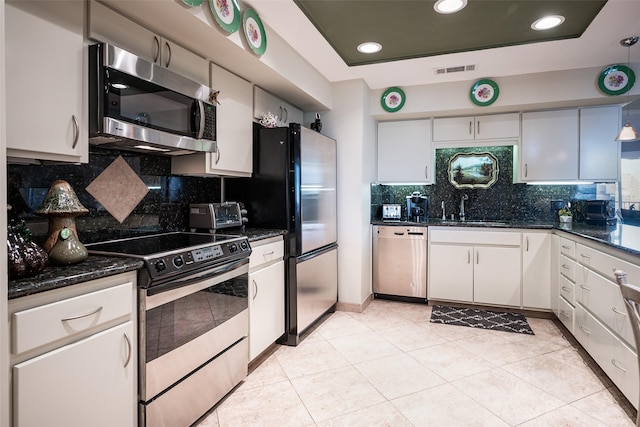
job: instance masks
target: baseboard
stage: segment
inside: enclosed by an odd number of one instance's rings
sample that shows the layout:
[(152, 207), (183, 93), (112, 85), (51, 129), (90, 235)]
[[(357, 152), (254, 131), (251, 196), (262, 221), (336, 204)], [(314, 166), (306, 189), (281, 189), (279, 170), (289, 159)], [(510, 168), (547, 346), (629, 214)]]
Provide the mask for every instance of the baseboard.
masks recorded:
[(373, 299), (373, 294), (370, 294), (361, 304), (357, 304), (337, 302), (336, 309), (338, 311), (354, 312), (358, 313), (362, 313), (371, 302)]

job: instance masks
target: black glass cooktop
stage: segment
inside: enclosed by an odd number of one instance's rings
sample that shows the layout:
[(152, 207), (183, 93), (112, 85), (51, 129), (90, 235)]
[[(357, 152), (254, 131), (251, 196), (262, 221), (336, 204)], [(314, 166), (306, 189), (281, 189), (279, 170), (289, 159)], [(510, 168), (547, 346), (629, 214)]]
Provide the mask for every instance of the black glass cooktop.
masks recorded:
[(197, 247), (210, 245), (238, 237), (237, 236), (199, 233), (184, 233), (179, 232), (138, 237), (85, 245), (90, 253), (110, 253), (116, 255), (147, 256), (175, 251), (186, 250)]

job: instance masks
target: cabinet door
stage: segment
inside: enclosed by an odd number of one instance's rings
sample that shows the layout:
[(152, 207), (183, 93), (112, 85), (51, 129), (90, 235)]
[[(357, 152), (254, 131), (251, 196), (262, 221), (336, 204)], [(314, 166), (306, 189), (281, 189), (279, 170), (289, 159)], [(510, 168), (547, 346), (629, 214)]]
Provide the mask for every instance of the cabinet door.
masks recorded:
[(284, 303), (285, 299), (284, 290), (284, 260), (276, 263), (252, 273), (249, 276), (249, 360), (253, 360), (285, 333), (285, 314)]
[(217, 108), (217, 152), (210, 154), (212, 158), (211, 167), (212, 171), (226, 171), (228, 175), (243, 174), (250, 177), (253, 165), (252, 144), (252, 121), (251, 117), (253, 104), (253, 89), (250, 83), (214, 64), (211, 64), (211, 87), (220, 91), (218, 98), (220, 104)]
[(551, 235), (548, 233), (523, 233), (522, 262), (522, 293), (522, 307), (533, 308), (551, 309)]
[(171, 70), (177, 74), (181, 75), (205, 86), (209, 86), (209, 61), (178, 45), (165, 39), (161, 38), (160, 43), (161, 48), (160, 65)]
[(86, 70), (84, 63), (84, 2), (70, 1), (7, 1), (5, 11), (6, 69), (6, 104), (6, 134), (7, 156), (12, 157), (60, 161), (88, 162), (88, 134), (86, 124), (86, 102), (85, 98)]
[(523, 113), (522, 118), (521, 162), (520, 171), (521, 181), (537, 181), (574, 180), (578, 179), (578, 160), (579, 150), (578, 145), (579, 141), (578, 134), (578, 110), (559, 110), (557, 111), (550, 111)]
[(580, 110), (580, 157), (579, 178), (583, 180), (617, 181), (619, 174), (620, 152), (620, 143), (614, 140), (620, 128), (620, 106), (606, 106), (604, 107), (584, 108)]
[(474, 117), (471, 116), (467, 117), (441, 118), (435, 118), (433, 121), (433, 141), (438, 142), (457, 141), (470, 140), (474, 139)]
[(520, 291), (521, 287), (520, 248), (492, 246), (476, 247), (474, 253), (474, 302), (478, 303), (514, 306), (520, 306), (521, 295)]
[(431, 183), (433, 174), (432, 147), (430, 140), (431, 125), (430, 120), (411, 120), (407, 121), (378, 122), (378, 182), (401, 183)]
[(160, 38), (153, 32), (143, 27), (105, 6), (95, 1), (89, 1), (89, 24), (88, 33), (90, 38), (96, 41), (108, 43), (121, 48), (154, 63), (160, 64), (161, 44)]
[(439, 245), (430, 245), (429, 254), (429, 268), (428, 295), (428, 299), (436, 299), (451, 300), (465, 302), (473, 302), (473, 246)]
[(518, 113), (512, 113), (508, 114), (501, 114), (482, 116), (476, 116), (474, 121), (475, 127), (475, 140), (487, 140), (512, 138), (517, 139), (520, 135), (520, 118)]
[(79, 341), (13, 366), (14, 423), (15, 427), (38, 426), (134, 426), (137, 418), (137, 399), (136, 344), (132, 342), (134, 322), (130, 321)]
[(262, 115), (269, 112), (277, 116), (278, 122), (278, 126), (287, 126), (291, 123), (302, 123), (303, 119), (303, 115), (302, 111), (288, 103), (258, 87), (259, 86), (254, 86), (254, 118), (261, 119)]

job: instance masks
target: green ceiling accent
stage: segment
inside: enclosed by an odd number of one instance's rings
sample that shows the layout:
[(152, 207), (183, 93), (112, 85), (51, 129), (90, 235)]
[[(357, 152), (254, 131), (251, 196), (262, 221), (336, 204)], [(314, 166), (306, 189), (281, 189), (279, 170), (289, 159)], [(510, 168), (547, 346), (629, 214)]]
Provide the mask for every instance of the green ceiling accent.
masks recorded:
[[(305, 14), (348, 66), (352, 66), (507, 46), (580, 37), (605, 4), (607, 0), (469, 0), (467, 5), (461, 12), (445, 15), (436, 13), (433, 8), (434, 0), (293, 0)], [(531, 30), (531, 23), (541, 17), (553, 14), (563, 15), (566, 19), (560, 27), (546, 31)], [(382, 44), (383, 49), (375, 54), (362, 54), (356, 50), (357, 45), (366, 41), (375, 41)]]

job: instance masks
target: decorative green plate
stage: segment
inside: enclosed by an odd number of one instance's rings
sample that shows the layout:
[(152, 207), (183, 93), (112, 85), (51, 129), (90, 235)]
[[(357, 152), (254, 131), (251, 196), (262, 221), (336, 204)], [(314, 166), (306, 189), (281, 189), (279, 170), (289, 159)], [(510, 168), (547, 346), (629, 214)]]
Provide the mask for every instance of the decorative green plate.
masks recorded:
[(600, 74), (598, 78), (598, 88), (604, 93), (608, 95), (619, 95), (628, 92), (633, 86), (635, 82), (635, 74), (633, 70), (624, 65), (617, 64), (615, 65), (611, 65), (605, 68)]
[(400, 110), (403, 106), (405, 102), (406, 98), (405, 94), (401, 88), (395, 87), (390, 87), (382, 94), (381, 99), (381, 104), (384, 110), (388, 112), (396, 112)]
[(184, 4), (185, 4), (191, 7), (196, 6), (200, 6), (203, 2), (205, 0), (182, 0)]
[(254, 9), (249, 8), (244, 11), (243, 18), (243, 28), (245, 37), (249, 45), (255, 54), (259, 56), (263, 55), (266, 50), (267, 42), (265, 30), (260, 18)]
[(476, 82), (471, 88), (470, 95), (471, 101), (475, 104), (479, 106), (486, 106), (490, 105), (496, 101), (499, 95), (499, 88), (497, 84), (493, 81), (489, 79), (481, 79)]
[[(231, 34), (237, 31), (240, 27), (241, 16), (239, 7), (236, 0), (209, 0), (210, 8), (217, 22), (223, 30)], [(199, 0), (182, 0), (185, 1), (192, 1), (196, 2)]]

